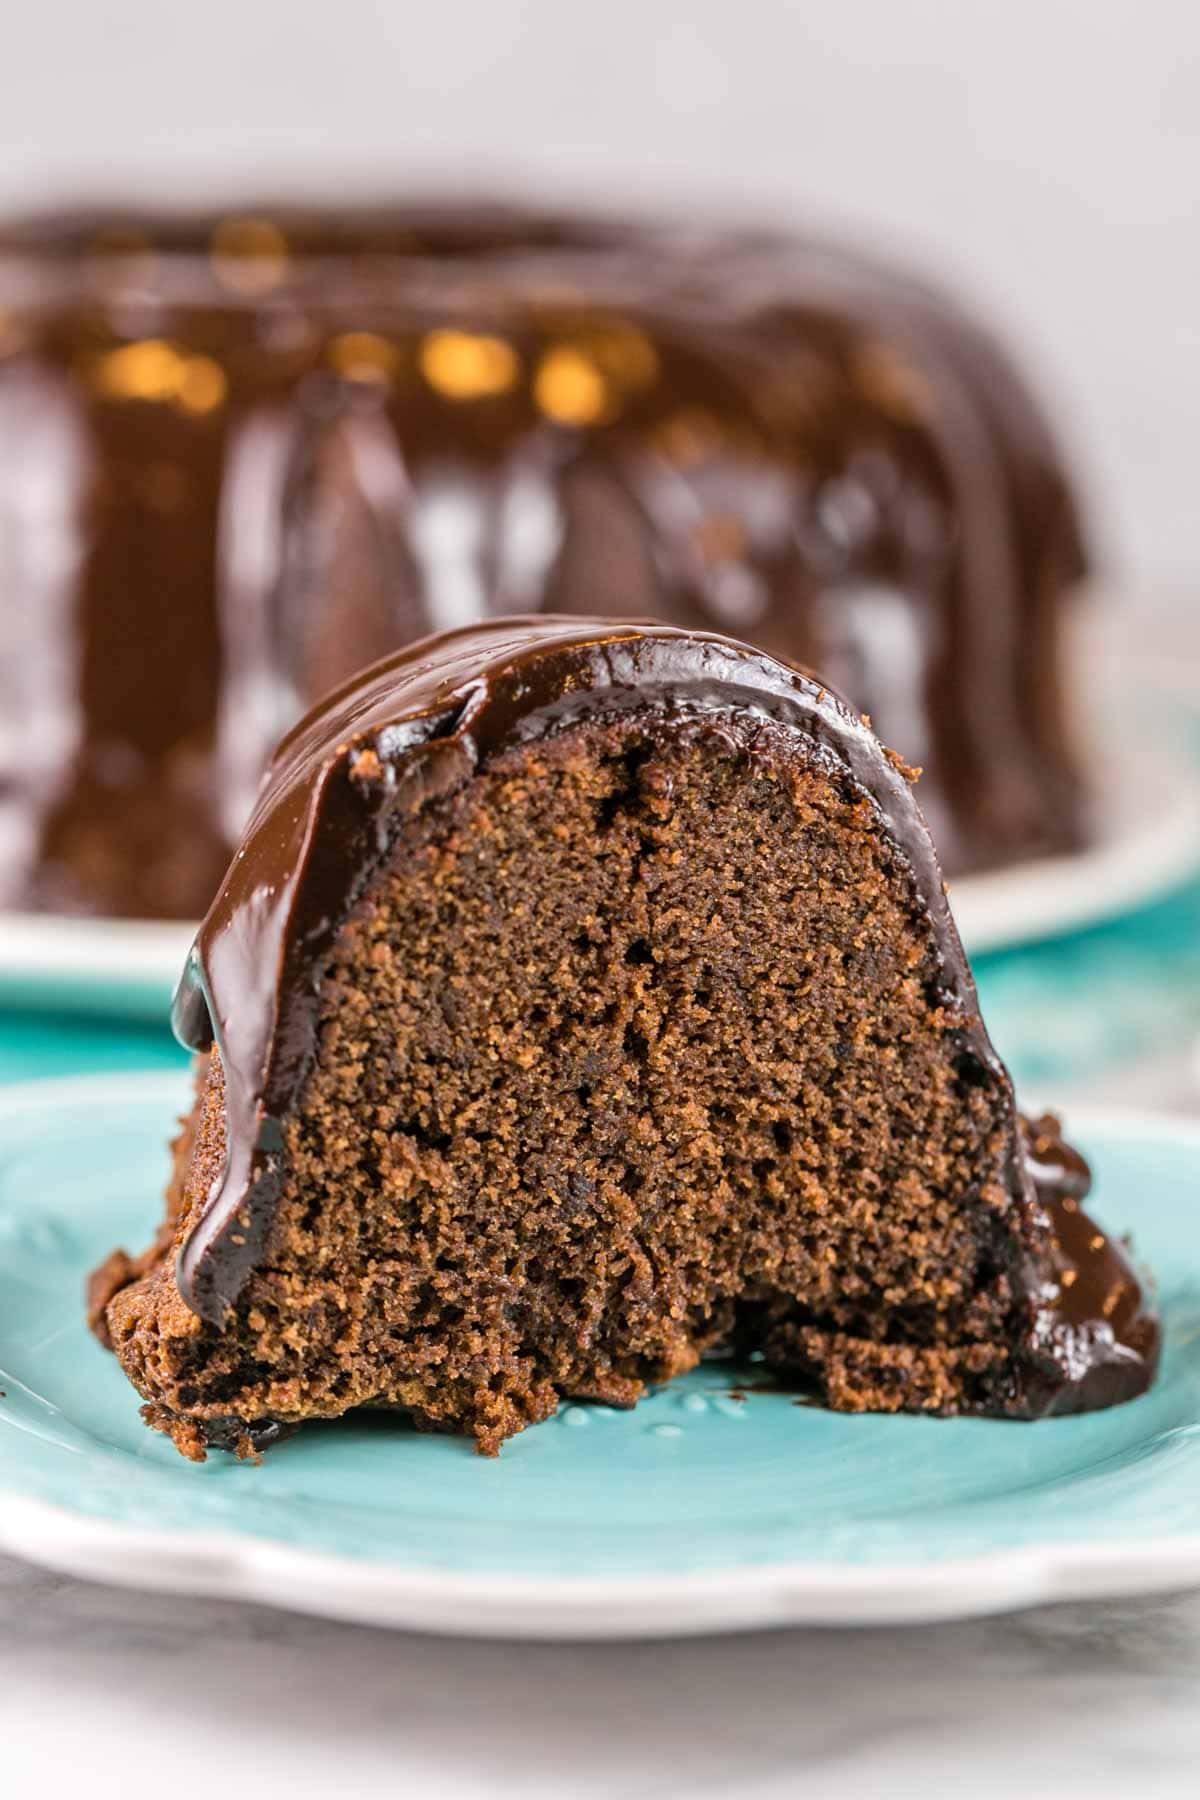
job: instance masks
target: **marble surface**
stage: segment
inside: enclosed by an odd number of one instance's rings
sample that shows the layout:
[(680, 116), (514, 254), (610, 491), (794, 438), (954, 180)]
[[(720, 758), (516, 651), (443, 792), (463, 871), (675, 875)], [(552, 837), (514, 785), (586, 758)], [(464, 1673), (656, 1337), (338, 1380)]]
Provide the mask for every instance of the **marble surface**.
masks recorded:
[(518, 1647), (434, 1640), (315, 1621), (257, 1608), (111, 1591), (0, 1559), (0, 1790), (16, 1799), (42, 1790), (49, 1773), (77, 1775), (92, 1800), (139, 1793), (151, 1782), (181, 1800), (239, 1781), (256, 1800), (313, 1795), (571, 1796), (637, 1800), (773, 1800), (786, 1795), (921, 1796), (1089, 1796), (1119, 1783), (1144, 1800), (1193, 1800), (1200, 1747), (1200, 1596), (1049, 1609), (964, 1625), (862, 1632), (783, 1632), (694, 1642)]

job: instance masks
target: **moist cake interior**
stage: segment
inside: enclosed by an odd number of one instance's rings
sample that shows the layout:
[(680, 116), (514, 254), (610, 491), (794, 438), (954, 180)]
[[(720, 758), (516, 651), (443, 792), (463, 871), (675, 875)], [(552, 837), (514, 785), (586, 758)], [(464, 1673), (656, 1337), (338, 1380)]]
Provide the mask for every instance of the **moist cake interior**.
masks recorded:
[[(1002, 1183), (1014, 1126), (1008, 1087), (969, 1052), (908, 867), (847, 771), (795, 733), (744, 712), (663, 721), (647, 710), (592, 718), (493, 757), (473, 779), (409, 817), (339, 933), (322, 981), (315, 1061), (283, 1136), (285, 1177), (263, 1254), (221, 1330), (162, 1292), (173, 1245), (160, 1242), (158, 1270), (116, 1294), (107, 1321), (124, 1366), (184, 1453), (200, 1455), (224, 1430), (247, 1448), (247, 1420), (284, 1421), (373, 1404), (405, 1408), (421, 1426), (470, 1431), (485, 1452), (571, 1395), (630, 1405), (648, 1383), (688, 1369), (708, 1349), (758, 1349), (840, 1409), (988, 1410), (1009, 1398), (1018, 1328), (1009, 1276), (1020, 1239)], [(174, 1244), (181, 1242), (220, 1173), (226, 1152), (221, 1063), (217, 1049), (201, 1066), (196, 1113), (179, 1149)], [(374, 780), (379, 762), (368, 748), (352, 773)]]

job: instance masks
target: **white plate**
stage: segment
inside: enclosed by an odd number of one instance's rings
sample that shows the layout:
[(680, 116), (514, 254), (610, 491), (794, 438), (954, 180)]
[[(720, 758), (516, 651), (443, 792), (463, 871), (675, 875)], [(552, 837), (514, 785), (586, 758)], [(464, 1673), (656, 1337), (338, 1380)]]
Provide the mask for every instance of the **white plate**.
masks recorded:
[(1131, 748), (1095, 783), (1103, 807), (1097, 835), (1089, 848), (1073, 855), (1039, 859), (948, 883), (952, 909), (966, 950), (972, 955), (1060, 935), (1122, 915), (1169, 891), (1200, 868), (1200, 774), (1181, 748)]
[(125, 1016), (163, 1018), (197, 928), (192, 923), (68, 917), (45, 914), (0, 913), (0, 1003), (42, 1009), (84, 1011)]

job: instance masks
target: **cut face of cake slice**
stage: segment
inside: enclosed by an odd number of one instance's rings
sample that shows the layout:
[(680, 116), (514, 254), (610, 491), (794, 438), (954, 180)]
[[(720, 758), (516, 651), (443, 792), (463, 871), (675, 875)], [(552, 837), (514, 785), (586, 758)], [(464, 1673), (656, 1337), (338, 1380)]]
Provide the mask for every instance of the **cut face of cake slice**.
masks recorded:
[(198, 1051), (196, 1108), (179, 1141), (166, 1225), (141, 1261), (113, 1258), (96, 1277), (92, 1310), (155, 1423), (193, 1457), (213, 1445), (252, 1451), (289, 1426), (363, 1406), (401, 1408), (422, 1426), (470, 1433), (486, 1452), (569, 1397), (624, 1405), (712, 1351), (752, 1352), (836, 1409), (1036, 1416), (1130, 1399), (1152, 1379), (1159, 1336), (1126, 1259), (1080, 1212), (1088, 1173), (1047, 1118), (1027, 1127), (984, 1027), (908, 771), (819, 680), (720, 636), (659, 626), (512, 618), (431, 639), (373, 668), (322, 704), (281, 744), (245, 838), (197, 940), (176, 1000), (176, 1029)]

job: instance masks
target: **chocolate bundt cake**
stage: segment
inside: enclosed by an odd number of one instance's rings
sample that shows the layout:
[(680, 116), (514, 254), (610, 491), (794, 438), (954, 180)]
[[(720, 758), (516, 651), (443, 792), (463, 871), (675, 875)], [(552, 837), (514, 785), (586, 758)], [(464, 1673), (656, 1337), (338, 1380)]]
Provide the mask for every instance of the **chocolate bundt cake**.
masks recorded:
[(199, 934), (176, 999), (176, 1030), (198, 1052), (196, 1105), (179, 1141), (165, 1227), (141, 1260), (117, 1252), (93, 1278), (92, 1312), (157, 1424), (191, 1457), (214, 1445), (251, 1450), (296, 1423), (362, 1406), (402, 1408), (421, 1425), (471, 1433), (485, 1452), (571, 1396), (623, 1406), (712, 1350), (754, 1351), (835, 1407), (1030, 1416), (1103, 1406), (1140, 1393), (1154, 1372), (1158, 1333), (1125, 1257), (1079, 1210), (1089, 1178), (1050, 1120), (1025, 1124), (983, 1024), (906, 767), (818, 680), (722, 636), (658, 626), (545, 617), (500, 619), (431, 639), (378, 664), (323, 703), (281, 743), (237, 855)]
[(922, 800), (951, 872), (1077, 846), (1086, 832), (1079, 785), (1065, 739), (1058, 638), (1068, 594), (1084, 566), (1075, 507), (1044, 420), (999, 349), (942, 297), (878, 262), (814, 241), (639, 227), (489, 208), (416, 208), (327, 216), (278, 209), (237, 217), (52, 216), (0, 231), (0, 523), (6, 603), (0, 616), (0, 906), (141, 916), (202, 916), (247, 816), (272, 743), (308, 706), (358, 667), (426, 633), (512, 610), (657, 617), (688, 628), (716, 628), (823, 670), (926, 772)]

